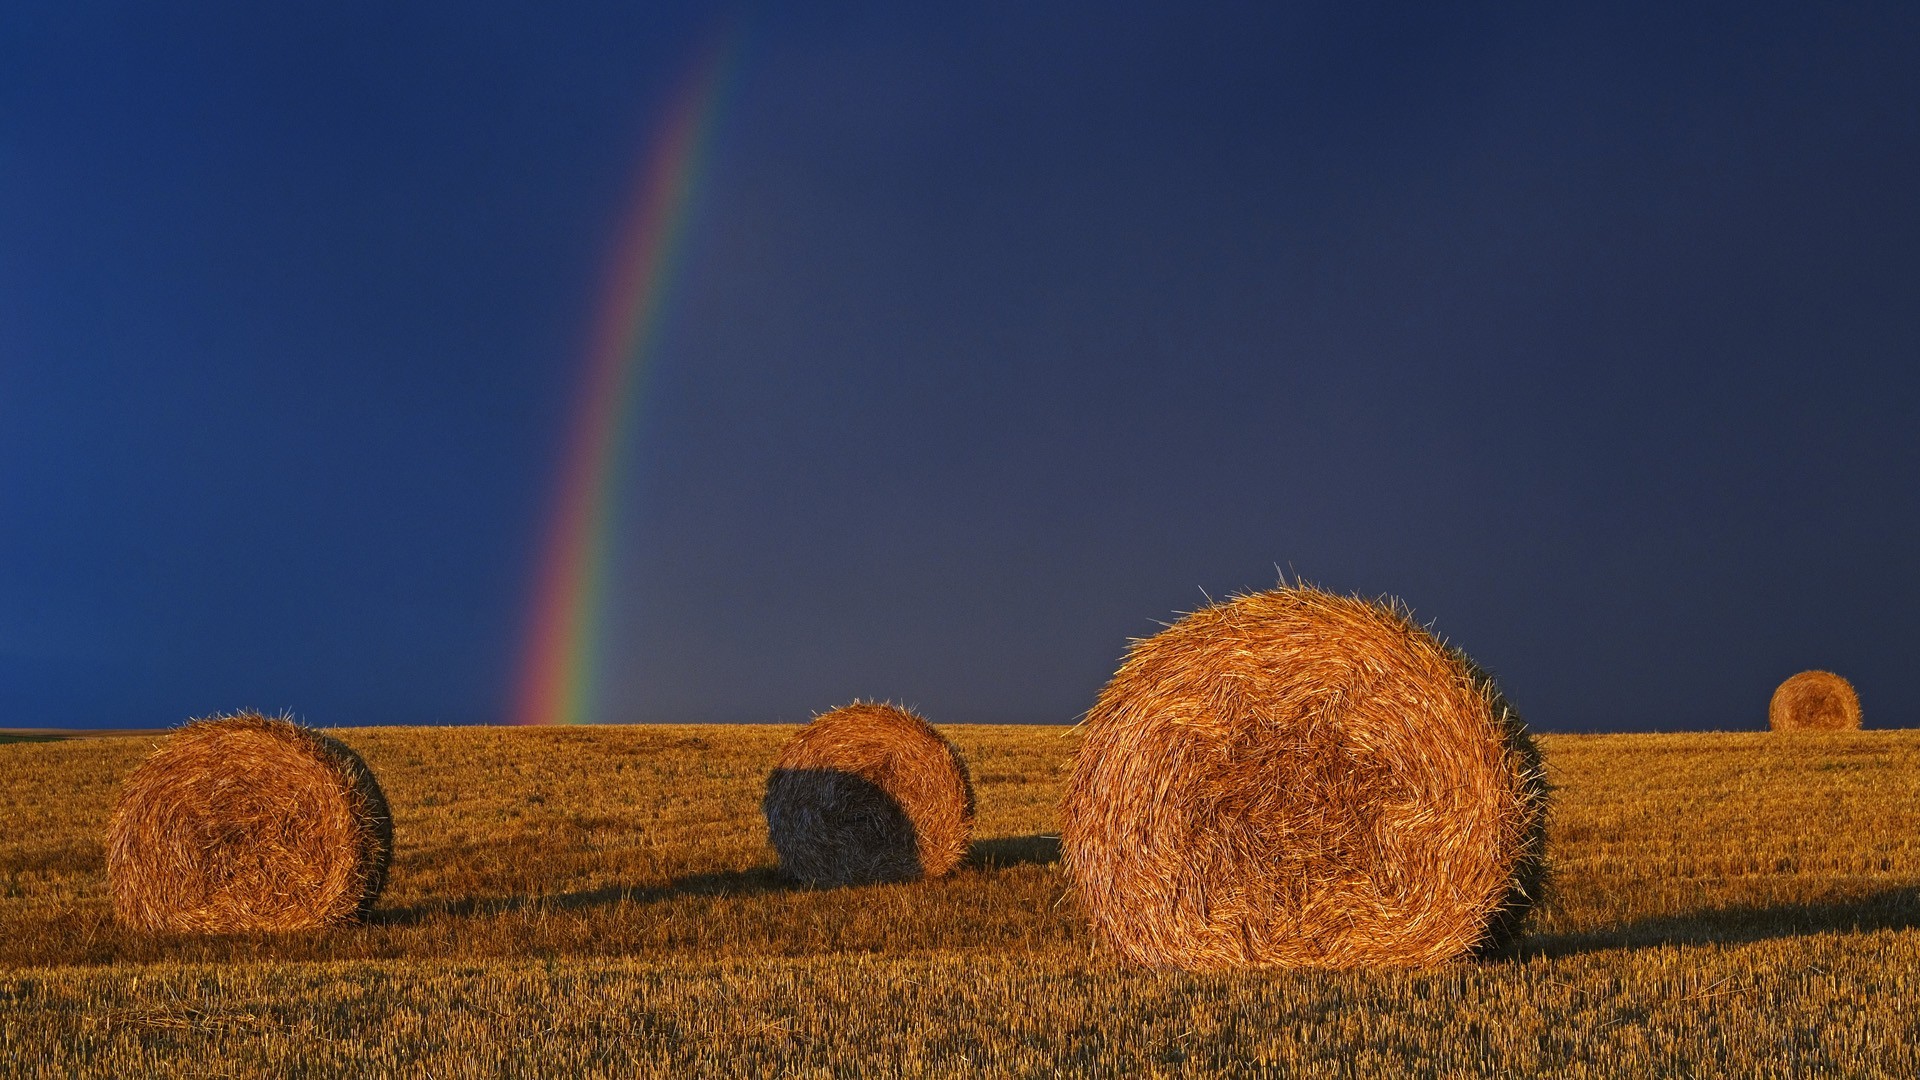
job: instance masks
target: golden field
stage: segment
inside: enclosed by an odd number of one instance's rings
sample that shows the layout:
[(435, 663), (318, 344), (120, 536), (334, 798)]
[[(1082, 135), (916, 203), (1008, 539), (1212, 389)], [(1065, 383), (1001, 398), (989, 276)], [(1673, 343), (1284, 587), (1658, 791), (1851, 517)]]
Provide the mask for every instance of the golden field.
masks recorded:
[(152, 735), (0, 743), (0, 1074), (30, 1076), (410, 1074), (440, 1076), (919, 1075), (1920, 1075), (1920, 732), (1551, 736), (1540, 739), (1555, 793), (1550, 829), (1551, 888), (1516, 956), (1424, 970), (1170, 973), (1129, 969), (1088, 938), (1057, 862), (1054, 810), (1075, 740), (1064, 728), (945, 727), (968, 758), (978, 793), (977, 843), (962, 870), (941, 882), (821, 891), (793, 889), (775, 875), (758, 804), (764, 779), (792, 727), (358, 728), (333, 732), (364, 755), (391, 800), (397, 844), (390, 882), (370, 923), (335, 933), (202, 939), (138, 936), (116, 928), (108, 908), (101, 838), (117, 784), (155, 742)]

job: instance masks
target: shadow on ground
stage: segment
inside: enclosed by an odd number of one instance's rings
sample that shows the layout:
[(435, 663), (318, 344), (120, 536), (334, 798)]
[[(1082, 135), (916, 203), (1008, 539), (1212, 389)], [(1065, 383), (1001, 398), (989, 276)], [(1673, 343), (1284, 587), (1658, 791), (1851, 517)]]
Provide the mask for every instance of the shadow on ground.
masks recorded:
[(1058, 836), (1042, 834), (1000, 837), (974, 841), (962, 865), (974, 869), (996, 870), (1025, 865), (1042, 865), (1056, 863), (1060, 857), (1060, 841)]
[[(376, 908), (365, 919), (372, 926), (403, 926), (417, 924), (431, 918), (496, 915), (531, 910), (580, 910), (623, 903), (646, 904), (688, 897), (742, 897), (788, 892), (822, 892), (796, 882), (772, 865), (743, 870), (711, 872), (686, 876), (656, 886), (615, 886), (594, 890), (533, 896), (500, 896), (429, 902), (402, 907)], [(989, 872), (1022, 866), (1053, 864), (1059, 859), (1059, 837), (1041, 834), (980, 839), (971, 846), (962, 868)]]
[(713, 872), (686, 876), (658, 886), (614, 886), (596, 890), (529, 896), (484, 897), (430, 902), (402, 907), (374, 909), (365, 920), (369, 925), (412, 925), (434, 917), (498, 915), (530, 910), (578, 910), (624, 903), (643, 904), (690, 896), (735, 897), (792, 891), (804, 891), (804, 887), (781, 874), (775, 866), (764, 866), (747, 870)]
[(1619, 926), (1593, 931), (1524, 937), (1508, 955), (1523, 958), (1538, 956), (1552, 957), (1605, 950), (1682, 945), (1737, 944), (1822, 933), (1859, 933), (1920, 928), (1920, 888), (1906, 887), (1878, 891), (1854, 898), (1816, 903), (1744, 906), (1701, 910), (1638, 920)]

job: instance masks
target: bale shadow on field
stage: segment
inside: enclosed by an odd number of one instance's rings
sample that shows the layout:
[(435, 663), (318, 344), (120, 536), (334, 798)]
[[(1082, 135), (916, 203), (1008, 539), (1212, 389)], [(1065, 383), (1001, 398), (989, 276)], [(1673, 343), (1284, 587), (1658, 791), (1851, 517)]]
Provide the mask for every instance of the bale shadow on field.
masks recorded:
[(374, 909), (364, 920), (371, 925), (406, 926), (445, 916), (467, 917), (506, 914), (532, 910), (581, 910), (624, 903), (643, 904), (690, 896), (739, 897), (805, 890), (772, 865), (743, 870), (721, 871), (689, 875), (655, 886), (612, 886), (601, 889), (552, 894), (482, 897), (430, 902), (402, 907)]
[(1920, 888), (1902, 887), (1878, 891), (1853, 898), (1818, 903), (1734, 906), (1646, 918), (1603, 930), (1526, 937), (1507, 955), (1552, 957), (1624, 948), (1632, 949), (1677, 945), (1738, 944), (1823, 933), (1863, 933), (1920, 928)]
[(1060, 839), (1057, 835), (1043, 834), (995, 837), (976, 841), (970, 846), (964, 864), (969, 869), (998, 870), (1027, 865), (1044, 865), (1057, 863), (1060, 857)]
[[(741, 870), (719, 871), (683, 876), (655, 886), (611, 886), (601, 889), (549, 894), (475, 897), (432, 901), (400, 907), (376, 908), (364, 918), (368, 926), (412, 926), (436, 917), (468, 917), (508, 914), (532, 910), (581, 910), (623, 903), (644, 904), (695, 896), (736, 898), (788, 892), (820, 892), (786, 875), (776, 864)], [(994, 872), (1024, 866), (1043, 866), (1057, 863), (1061, 854), (1058, 835), (1029, 834), (981, 839), (971, 844), (963, 867), (973, 871)]]

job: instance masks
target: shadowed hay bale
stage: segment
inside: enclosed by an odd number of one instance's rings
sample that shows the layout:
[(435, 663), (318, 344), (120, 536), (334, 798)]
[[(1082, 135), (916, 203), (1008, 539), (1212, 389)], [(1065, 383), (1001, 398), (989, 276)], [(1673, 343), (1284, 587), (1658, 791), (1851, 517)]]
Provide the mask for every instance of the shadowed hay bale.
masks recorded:
[(816, 717), (789, 741), (768, 781), (763, 806), (771, 842), (787, 875), (814, 887), (905, 881), (944, 875), (960, 862), (968, 849), (974, 813), (974, 797), (966, 766), (957, 750), (925, 720), (904, 708), (858, 701)]
[(369, 910), (384, 883), (392, 847), (391, 817), (381, 788), (360, 757), (339, 741), (286, 720), (246, 713), (194, 721), (175, 732), (124, 781), (107, 830), (108, 887), (117, 919), (136, 929), (215, 933), (290, 930), (332, 926)]
[(1413, 622), (1404, 608), (1285, 586), (1208, 607), (1135, 644), (1083, 723), (1084, 740), (1061, 805), (1063, 859), (1095, 932), (1131, 961), (1158, 967), (1207, 968), (1259, 965), (1342, 967), (1431, 963), (1504, 945), (1515, 933), (1542, 879), (1546, 789), (1533, 743), (1487, 674)]
[(1820, 670), (1809, 670), (1793, 675), (1776, 688), (1769, 703), (1769, 726), (1772, 731), (1847, 731), (1861, 729), (1862, 713), (1856, 692), (1848, 680), (1836, 674)]

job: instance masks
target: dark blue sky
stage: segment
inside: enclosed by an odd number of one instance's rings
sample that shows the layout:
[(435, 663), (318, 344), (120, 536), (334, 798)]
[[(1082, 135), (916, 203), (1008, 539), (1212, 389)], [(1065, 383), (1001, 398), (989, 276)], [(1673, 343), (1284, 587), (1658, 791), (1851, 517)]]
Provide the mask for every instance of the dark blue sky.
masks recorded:
[(1540, 730), (1759, 727), (1778, 679), (1825, 666), (1857, 682), (1871, 727), (1916, 721), (1920, 592), (1920, 7), (1357, 5), (965, 5), (931, 15), (871, 4), (793, 12), (644, 5), (201, 5), (191, 14), (86, 2), (13, 4), (0, 11), (0, 726), (155, 726), (230, 707), (290, 708), (314, 724), (489, 722), (505, 717), (566, 426), (623, 206), (671, 93), (715, 35), (737, 34), (738, 56), (633, 445), (605, 652), (608, 720), (797, 720), (858, 695), (908, 701), (937, 721), (1070, 721), (1090, 704), (1128, 640), (1213, 596), (1273, 584), (1278, 566), (1337, 590), (1397, 594), (1492, 670)]

